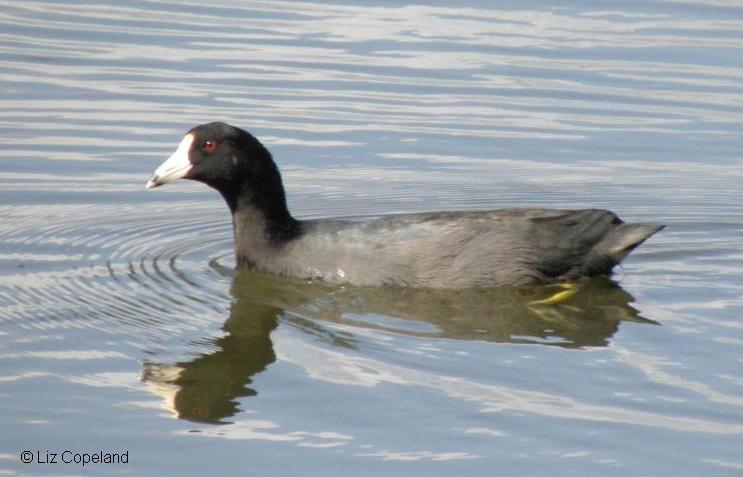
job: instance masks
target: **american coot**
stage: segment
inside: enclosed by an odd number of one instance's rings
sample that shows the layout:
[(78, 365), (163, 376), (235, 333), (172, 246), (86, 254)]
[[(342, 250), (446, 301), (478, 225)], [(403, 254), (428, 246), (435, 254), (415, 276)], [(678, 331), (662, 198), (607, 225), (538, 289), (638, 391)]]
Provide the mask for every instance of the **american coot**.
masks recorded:
[(585, 276), (608, 274), (629, 252), (664, 226), (653, 224), (624, 224), (614, 213), (604, 210), (503, 209), (495, 211), (416, 213), (361, 220), (297, 220), (289, 213), (280, 173), (269, 152), (254, 136), (236, 127), (217, 122), (195, 127), (187, 133), (173, 154), (157, 169), (146, 187), (152, 188), (183, 178), (203, 182), (220, 192), (232, 212), (237, 265), (275, 274), (359, 285), (394, 285), (418, 287), (459, 288), (541, 284), (573, 280)]

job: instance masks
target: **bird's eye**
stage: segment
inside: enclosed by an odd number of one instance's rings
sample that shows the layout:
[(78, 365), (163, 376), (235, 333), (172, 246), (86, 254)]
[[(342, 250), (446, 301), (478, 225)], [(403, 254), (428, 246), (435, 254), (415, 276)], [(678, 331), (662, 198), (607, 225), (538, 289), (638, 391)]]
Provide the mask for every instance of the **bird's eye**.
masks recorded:
[(203, 143), (202, 148), (203, 151), (209, 154), (213, 153), (217, 149), (218, 143), (217, 141), (213, 140), (208, 140)]

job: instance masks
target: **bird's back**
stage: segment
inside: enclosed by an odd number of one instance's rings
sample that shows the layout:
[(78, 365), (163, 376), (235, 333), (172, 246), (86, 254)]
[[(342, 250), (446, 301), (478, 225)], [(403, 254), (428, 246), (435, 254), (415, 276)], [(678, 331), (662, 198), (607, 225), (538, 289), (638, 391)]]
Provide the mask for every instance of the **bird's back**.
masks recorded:
[(362, 285), (381, 285), (386, 284), (421, 287), (462, 288), (541, 284), (592, 275), (606, 274), (634, 248), (663, 227), (649, 224), (625, 224), (614, 214), (605, 210), (504, 209), (495, 211), (426, 213), (395, 215), (356, 221), (321, 220), (305, 222), (305, 233), (268, 267), (266, 271), (296, 276)]

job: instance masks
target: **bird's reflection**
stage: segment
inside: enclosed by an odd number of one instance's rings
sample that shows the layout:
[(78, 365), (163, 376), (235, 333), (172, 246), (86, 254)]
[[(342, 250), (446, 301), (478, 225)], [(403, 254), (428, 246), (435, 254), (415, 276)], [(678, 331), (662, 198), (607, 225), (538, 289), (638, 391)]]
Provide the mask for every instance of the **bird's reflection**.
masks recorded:
[(510, 343), (529, 343), (570, 348), (606, 346), (622, 321), (656, 323), (640, 316), (631, 305), (633, 297), (612, 280), (605, 278), (587, 279), (577, 284), (577, 293), (564, 303), (545, 305), (536, 303), (556, 292), (553, 287), (501, 288), (486, 290), (424, 290), (384, 287), (371, 288), (337, 287), (285, 279), (243, 271), (234, 277), (232, 287), (233, 303), (223, 329), (226, 334), (213, 342), (216, 350), (189, 361), (170, 364), (149, 362), (144, 365), (143, 379), (168, 394), (169, 405), (179, 418), (200, 422), (219, 423), (239, 412), (237, 398), (257, 394), (250, 386), (254, 376), (263, 371), (276, 360), (270, 335), (281, 320), (327, 341), (328, 346), (355, 347), (353, 333), (338, 333), (327, 325), (331, 322), (431, 338), (467, 340), (471, 339)]

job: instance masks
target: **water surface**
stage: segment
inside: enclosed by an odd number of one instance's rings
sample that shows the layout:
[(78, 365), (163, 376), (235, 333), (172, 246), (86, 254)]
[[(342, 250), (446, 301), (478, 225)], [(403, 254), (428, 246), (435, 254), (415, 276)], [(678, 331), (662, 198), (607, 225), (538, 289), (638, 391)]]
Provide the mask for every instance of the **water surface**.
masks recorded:
[[(0, 403), (0, 472), (12, 475), (245, 475), (492, 475), (494, 468), (504, 475), (735, 475), (743, 472), (743, 211), (743, 134), (743, 6), (725, 1), (567, 2), (434, 2), (429, 6), (395, 3), (219, 2), (51, 2), (7, 1), (0, 16)], [(665, 223), (669, 227), (633, 253), (612, 279), (585, 280), (573, 300), (557, 306), (538, 305), (554, 288), (441, 291), (339, 287), (233, 272), (231, 221), (219, 195), (199, 184), (181, 183), (146, 193), (147, 178), (192, 126), (217, 119), (248, 128), (271, 149), (283, 172), (292, 210), (299, 218), (352, 217), (442, 209), (471, 210), (518, 206), (611, 208), (627, 220)], [(22, 464), (21, 451), (128, 452), (128, 464)]]

